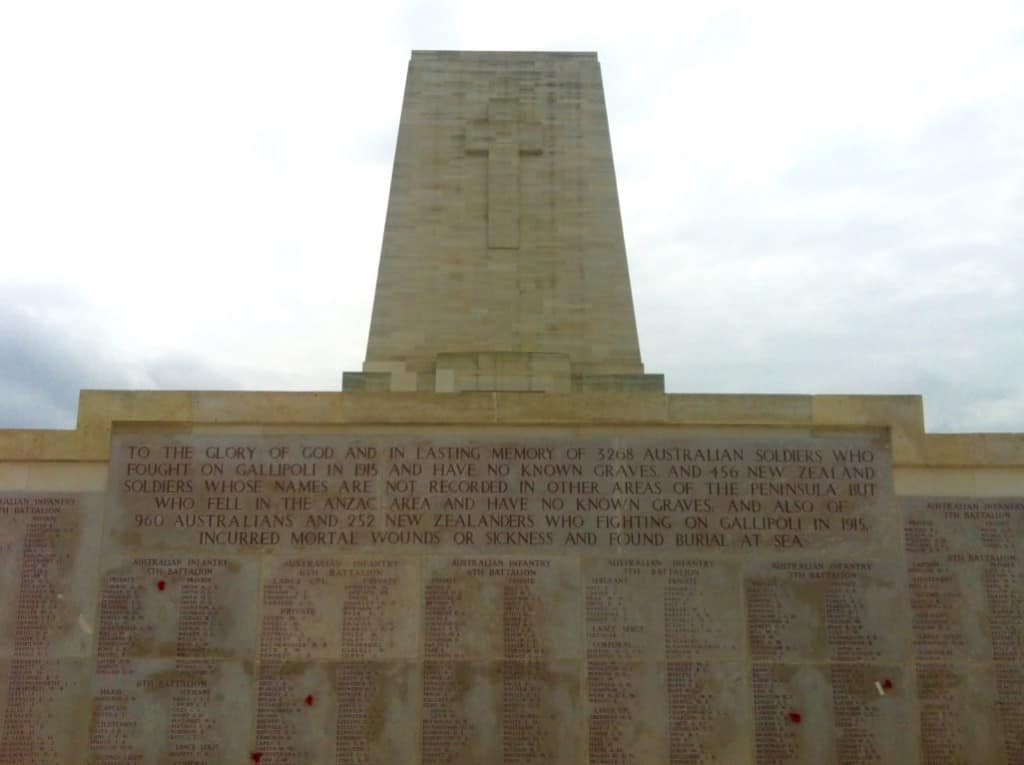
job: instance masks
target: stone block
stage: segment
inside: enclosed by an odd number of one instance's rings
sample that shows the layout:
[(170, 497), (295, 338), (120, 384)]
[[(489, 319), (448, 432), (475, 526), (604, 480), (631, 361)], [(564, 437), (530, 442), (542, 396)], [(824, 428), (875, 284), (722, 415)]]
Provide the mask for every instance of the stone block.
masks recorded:
[(812, 398), (808, 396), (684, 394), (668, 395), (668, 417), (671, 422), (681, 424), (723, 424), (741, 422), (751, 425), (760, 424), (797, 426), (811, 425), (813, 421)]

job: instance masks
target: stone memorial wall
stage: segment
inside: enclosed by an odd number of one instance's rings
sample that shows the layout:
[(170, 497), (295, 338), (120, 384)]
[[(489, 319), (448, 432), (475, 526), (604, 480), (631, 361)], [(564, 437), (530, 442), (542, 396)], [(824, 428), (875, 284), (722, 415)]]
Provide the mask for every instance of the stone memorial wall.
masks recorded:
[(889, 434), (883, 430), (455, 429), (407, 429), (376, 432), (210, 435), (154, 429), (114, 434), (107, 494), (0, 496), (0, 763), (38, 763), (385, 763), (538, 765), (542, 763), (1018, 763), (1024, 761), (1024, 499), (894, 498)]

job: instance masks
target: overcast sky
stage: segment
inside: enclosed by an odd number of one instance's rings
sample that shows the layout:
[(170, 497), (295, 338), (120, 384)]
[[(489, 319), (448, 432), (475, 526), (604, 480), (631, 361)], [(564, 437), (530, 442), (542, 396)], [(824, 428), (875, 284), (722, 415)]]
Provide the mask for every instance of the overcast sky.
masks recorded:
[(663, 372), (670, 392), (923, 394), (930, 431), (1024, 431), (1024, 5), (1021, 1), (687, 2), (685, 11), (653, 2), (374, 3), (221, 1), (23, 0), (0, 5), (0, 427), (73, 427), (80, 388), (338, 390), (343, 370), (360, 370), (364, 354), (406, 68), (411, 49), (597, 50), (602, 66), (642, 351), (648, 372)]

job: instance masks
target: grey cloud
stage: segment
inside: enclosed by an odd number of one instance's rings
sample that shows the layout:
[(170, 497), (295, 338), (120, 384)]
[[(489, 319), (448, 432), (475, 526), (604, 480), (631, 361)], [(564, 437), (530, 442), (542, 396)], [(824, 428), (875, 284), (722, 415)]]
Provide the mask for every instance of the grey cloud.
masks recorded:
[(904, 195), (921, 191), (932, 197), (940, 193), (958, 193), (966, 185), (992, 182), (993, 178), (1017, 172), (1012, 133), (1001, 128), (1001, 123), (1018, 121), (1020, 116), (990, 107), (965, 108), (948, 112), (933, 120), (914, 136), (906, 141), (882, 140), (851, 136), (833, 140), (810, 150), (786, 175), (783, 182), (792, 190), (821, 192), (853, 187), (871, 188), (877, 193)]
[[(761, 317), (754, 315), (749, 330), (728, 327), (717, 335), (712, 332), (676, 331), (674, 341), (644, 342), (646, 366), (650, 372), (665, 372), (670, 391), (783, 394), (821, 394), (836, 393), (893, 395), (904, 394), (923, 395), (927, 428), (931, 431), (990, 431), (1021, 432), (1024, 428), (1024, 372), (1021, 363), (1003, 356), (1010, 342), (993, 341), (990, 348), (980, 350), (954, 342), (947, 348), (916, 349), (912, 339), (905, 348), (882, 336), (872, 345), (870, 333), (853, 343), (841, 336), (824, 336), (811, 327), (803, 331), (779, 331), (756, 325)], [(665, 338), (669, 335), (667, 326), (661, 332), (644, 335)], [(983, 383), (985, 379), (1001, 380), (1001, 384)]]
[(928, 428), (934, 430), (1024, 431), (1024, 302), (1020, 298), (1019, 252), (1012, 242), (981, 245), (966, 240), (937, 247), (907, 245), (914, 238), (898, 236), (878, 252), (860, 252), (855, 242), (837, 236), (830, 256), (822, 256), (820, 247), (799, 249), (786, 255), (749, 255), (762, 231), (754, 226), (745, 231), (720, 233), (742, 241), (728, 264), (720, 262), (721, 245), (693, 247), (680, 242), (674, 275), (666, 266), (660, 280), (646, 267), (635, 270), (639, 325), (646, 365), (651, 372), (665, 372), (669, 390), (683, 392), (924, 394)]
[(127, 388), (188, 389), (237, 388), (238, 382), (214, 370), (199, 358), (186, 355), (167, 355), (143, 362), (120, 360), (109, 346), (102, 332), (89, 321), (90, 306), (71, 295), (48, 288), (4, 286), (0, 291), (0, 428), (74, 428), (76, 419), (78, 396), (81, 389), (123, 389)]
[(102, 381), (109, 387), (125, 387), (130, 381), (115, 365), (104, 360), (98, 350), (81, 341), (81, 325), (70, 332), (59, 316), (76, 313), (74, 303), (67, 295), (56, 293), (43, 298), (43, 291), (30, 287), (20, 291), (4, 289), (0, 303), (0, 424), (7, 427), (74, 427), (78, 393), (82, 387), (98, 387)]
[[(914, 382), (917, 390), (924, 395), (925, 416), (931, 432), (1002, 431), (1021, 432), (1020, 423), (1024, 423), (1024, 386), (1009, 384), (1000, 386), (981, 384), (975, 377), (948, 378), (934, 374), (921, 374)], [(1008, 423), (1018, 423), (1017, 427), (1007, 427)]]
[(166, 390), (216, 390), (239, 389), (239, 381), (214, 368), (198, 357), (185, 354), (170, 354), (158, 358), (145, 364), (144, 369), (154, 388)]
[(715, 259), (723, 257), (745, 259), (760, 255), (770, 255), (784, 258), (798, 256), (805, 250), (810, 250), (817, 261), (833, 249), (863, 251), (884, 247), (908, 237), (914, 230), (909, 222), (890, 215), (881, 214), (871, 215), (862, 213), (841, 217), (826, 217), (815, 215), (812, 211), (784, 217), (770, 215), (757, 209), (757, 201), (746, 202), (752, 207), (726, 207), (700, 214), (699, 218), (674, 232), (673, 240), (685, 242), (688, 247), (715, 248)]
[(848, 138), (821, 146), (783, 176), (770, 199), (753, 190), (720, 185), (705, 190), (670, 237), (641, 243), (645, 258), (633, 261), (640, 327), (648, 369), (666, 373), (669, 389), (690, 392), (922, 394), (930, 431), (1024, 431), (1024, 245), (1020, 220), (1022, 178), (1005, 109), (961, 109), (941, 116), (905, 143)]

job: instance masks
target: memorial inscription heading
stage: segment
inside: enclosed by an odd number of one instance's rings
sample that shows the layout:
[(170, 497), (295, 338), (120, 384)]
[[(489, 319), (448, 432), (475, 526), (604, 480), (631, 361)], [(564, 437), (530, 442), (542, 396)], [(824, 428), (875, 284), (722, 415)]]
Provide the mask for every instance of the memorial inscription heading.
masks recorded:
[(109, 533), (132, 548), (206, 548), (217, 550), (467, 549), (472, 550), (675, 551), (860, 552), (892, 536), (891, 471), (887, 449), (879, 437), (859, 435), (785, 439), (688, 438), (566, 435), (555, 439), (525, 435), (501, 438), (369, 436), (295, 436), (116, 439), (111, 477), (116, 509)]

